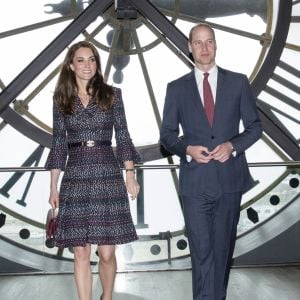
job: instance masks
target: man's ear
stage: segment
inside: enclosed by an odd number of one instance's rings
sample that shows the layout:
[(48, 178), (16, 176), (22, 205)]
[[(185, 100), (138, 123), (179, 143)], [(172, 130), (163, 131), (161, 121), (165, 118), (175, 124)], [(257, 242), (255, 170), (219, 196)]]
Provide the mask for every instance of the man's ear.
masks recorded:
[(190, 53), (192, 53), (192, 48), (190, 42), (188, 42), (188, 48)]

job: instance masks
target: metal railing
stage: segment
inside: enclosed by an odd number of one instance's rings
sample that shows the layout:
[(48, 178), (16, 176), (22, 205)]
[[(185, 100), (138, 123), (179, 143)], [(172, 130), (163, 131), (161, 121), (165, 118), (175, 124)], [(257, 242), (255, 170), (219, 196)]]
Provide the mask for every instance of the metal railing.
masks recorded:
[[(250, 167), (276, 167), (280, 166), (293, 167), (300, 167), (300, 161), (285, 161), (283, 162), (258, 162), (248, 163), (249, 168)], [(166, 169), (177, 169), (179, 168), (179, 164), (170, 164), (150, 165), (136, 164), (135, 167), (136, 169), (145, 170)], [(43, 167), (0, 167), (0, 172), (23, 172), (42, 171), (48, 171)]]

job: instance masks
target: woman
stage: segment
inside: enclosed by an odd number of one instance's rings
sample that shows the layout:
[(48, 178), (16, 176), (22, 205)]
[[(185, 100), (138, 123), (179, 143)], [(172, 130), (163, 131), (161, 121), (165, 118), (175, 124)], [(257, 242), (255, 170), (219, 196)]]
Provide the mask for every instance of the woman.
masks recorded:
[[(59, 207), (57, 219), (58, 226), (55, 241), (56, 247), (74, 247), (74, 273), (79, 300), (92, 300), (92, 276), (90, 265), (91, 244), (96, 244), (98, 248), (99, 260), (99, 272), (103, 293), (100, 299), (105, 300), (111, 300), (117, 266), (115, 254), (115, 245), (126, 243), (136, 240), (137, 236), (130, 212), (127, 191), (134, 200), (139, 193), (139, 186), (135, 178), (134, 163), (141, 161), (129, 136), (122, 99), (121, 90), (113, 87), (105, 83), (101, 71), (100, 57), (95, 47), (90, 42), (82, 41), (71, 46), (65, 57), (54, 93), (53, 114), (53, 137), (52, 146), (46, 164), (46, 168), (51, 171), (51, 181), (49, 202), (53, 209)], [(114, 129), (116, 144), (116, 151), (114, 154), (111, 144)], [(64, 173), (58, 193), (58, 179), (62, 170)], [(126, 186), (120, 168), (124, 167), (126, 171)]]

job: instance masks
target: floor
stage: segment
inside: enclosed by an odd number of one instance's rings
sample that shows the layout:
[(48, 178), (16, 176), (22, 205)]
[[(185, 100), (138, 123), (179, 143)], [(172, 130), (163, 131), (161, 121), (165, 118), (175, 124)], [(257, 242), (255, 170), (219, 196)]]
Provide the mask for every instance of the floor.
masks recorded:
[[(300, 266), (279, 267), (259, 267), (244, 268), (236, 267), (232, 269), (229, 284), (227, 300), (300, 300)], [(118, 272), (115, 285), (114, 300), (190, 300), (192, 299), (191, 286), (191, 270), (171, 270), (169, 271), (158, 271)], [(75, 287), (72, 274), (46, 275), (37, 274), (33, 275), (0, 275), (0, 300), (77, 300)], [(96, 274), (94, 274), (93, 291), (93, 300), (99, 299), (101, 292), (100, 282)]]

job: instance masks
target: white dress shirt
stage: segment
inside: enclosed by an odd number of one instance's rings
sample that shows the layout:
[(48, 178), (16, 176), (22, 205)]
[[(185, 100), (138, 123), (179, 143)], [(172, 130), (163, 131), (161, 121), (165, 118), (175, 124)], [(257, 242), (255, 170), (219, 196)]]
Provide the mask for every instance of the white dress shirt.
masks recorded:
[(213, 96), (214, 102), (215, 102), (216, 97), (217, 83), (218, 69), (216, 65), (214, 65), (209, 71), (205, 72), (204, 72), (196, 67), (194, 68), (196, 81), (199, 93), (201, 98), (202, 103), (203, 105), (203, 85), (204, 73), (209, 73), (208, 80), (210, 84)]

